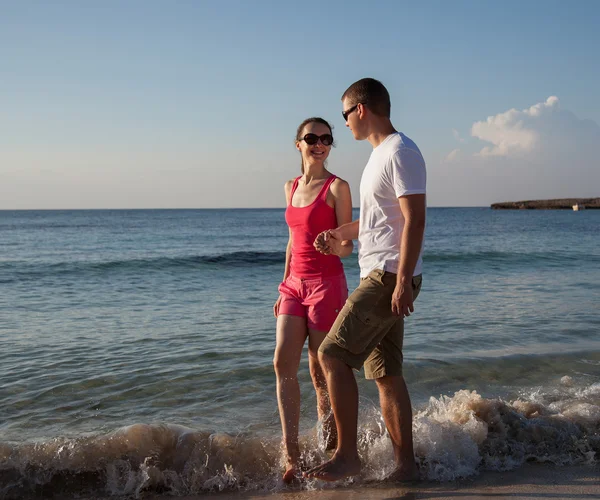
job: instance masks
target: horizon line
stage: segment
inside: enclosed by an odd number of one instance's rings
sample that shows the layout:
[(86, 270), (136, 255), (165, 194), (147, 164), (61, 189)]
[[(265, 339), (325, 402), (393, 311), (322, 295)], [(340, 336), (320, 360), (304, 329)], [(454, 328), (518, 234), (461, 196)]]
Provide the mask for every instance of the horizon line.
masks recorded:
[[(77, 210), (82, 211), (86, 210), (90, 211), (113, 210), (282, 210), (286, 208), (285, 206), (283, 207), (143, 207), (127, 208), (123, 207), (99, 208), (87, 207), (89, 208), (0, 208), (0, 212), (9, 211), (75, 211)], [(491, 208), (491, 205), (475, 205), (453, 206), (429, 206), (426, 208)], [(357, 210), (361, 207), (352, 207), (353, 210)]]

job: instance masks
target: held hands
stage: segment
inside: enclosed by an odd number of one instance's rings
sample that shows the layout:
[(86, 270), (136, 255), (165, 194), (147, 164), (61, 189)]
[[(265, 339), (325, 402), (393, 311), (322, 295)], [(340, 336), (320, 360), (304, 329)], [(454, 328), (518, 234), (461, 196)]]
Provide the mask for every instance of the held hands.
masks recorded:
[(316, 250), (325, 255), (340, 255), (342, 246), (342, 240), (339, 233), (335, 228), (331, 230), (323, 231), (317, 237), (314, 242), (314, 246)]
[(412, 283), (408, 282), (398, 282), (394, 290), (391, 301), (392, 313), (397, 316), (408, 317), (414, 311)]
[(316, 238), (313, 244), (316, 250), (323, 254), (327, 255), (330, 254), (330, 250), (328, 244), (329, 235), (329, 231), (324, 231), (319, 233)]

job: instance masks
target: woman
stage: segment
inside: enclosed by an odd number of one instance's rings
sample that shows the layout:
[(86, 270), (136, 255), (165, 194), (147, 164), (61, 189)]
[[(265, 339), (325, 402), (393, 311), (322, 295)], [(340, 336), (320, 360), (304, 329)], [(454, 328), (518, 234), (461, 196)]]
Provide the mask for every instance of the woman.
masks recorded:
[(284, 276), (279, 288), (280, 295), (274, 307), (274, 314), (277, 319), (276, 343), (274, 364), (277, 380), (277, 395), (287, 462), (283, 480), (290, 483), (298, 473), (300, 454), (298, 439), (298, 431), (300, 408), (300, 390), (297, 375), (303, 346), (308, 336), (309, 367), (317, 398), (318, 417), (322, 423), (328, 449), (335, 448), (337, 434), (331, 413), (325, 378), (319, 363), (317, 353), (319, 346), (327, 334), (347, 298), (348, 291), (341, 259), (352, 252), (352, 241), (345, 241), (338, 247), (337, 255), (319, 253), (312, 244), (320, 233), (351, 221), (352, 213), (351, 193), (348, 183), (332, 174), (324, 167), (334, 141), (331, 126), (323, 118), (306, 119), (297, 129), (296, 148), (301, 152), (303, 175), (285, 184), (287, 207), (285, 215), (289, 230)]

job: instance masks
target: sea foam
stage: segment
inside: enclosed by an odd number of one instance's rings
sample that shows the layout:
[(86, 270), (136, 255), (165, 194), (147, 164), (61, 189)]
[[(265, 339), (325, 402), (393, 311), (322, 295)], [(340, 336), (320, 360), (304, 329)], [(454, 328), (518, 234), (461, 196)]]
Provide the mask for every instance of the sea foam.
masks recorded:
[[(275, 436), (234, 435), (205, 432), (174, 425), (156, 425), (136, 424), (105, 434), (73, 438), (62, 437), (34, 443), (0, 443), (0, 498), (21, 498), (31, 495), (59, 494), (64, 497), (86, 494), (139, 496), (147, 490), (179, 495), (229, 490), (276, 491), (284, 487), (281, 481), (282, 457), (279, 438)], [(485, 470), (505, 471), (516, 468), (527, 461), (548, 462), (559, 465), (576, 464), (597, 464), (600, 447), (600, 383), (578, 388), (572, 381), (563, 378), (560, 384), (548, 390), (537, 389), (512, 401), (485, 398), (473, 391), (461, 390), (450, 396), (432, 397), (424, 408), (414, 414), (413, 423), (415, 452), (422, 479), (446, 481), (473, 476)], [(359, 419), (359, 453), (364, 466), (361, 476), (350, 481), (380, 482), (394, 470), (393, 449), (380, 413), (373, 403), (362, 401)], [(327, 454), (319, 443), (319, 434), (316, 430), (301, 436), (301, 449), (307, 466), (316, 465), (327, 459)], [(325, 484), (312, 480), (300, 487), (309, 489), (322, 488)]]

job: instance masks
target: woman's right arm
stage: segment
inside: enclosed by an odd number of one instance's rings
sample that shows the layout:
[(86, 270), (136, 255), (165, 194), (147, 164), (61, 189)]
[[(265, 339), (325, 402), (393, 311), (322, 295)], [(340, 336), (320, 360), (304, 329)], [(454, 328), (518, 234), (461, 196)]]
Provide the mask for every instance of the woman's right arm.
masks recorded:
[[(291, 229), (288, 227), (289, 236), (288, 241), (286, 248), (286, 255), (284, 271), (283, 281), (285, 281), (289, 275), (291, 255), (292, 240), (292, 236)], [(293, 180), (289, 180), (284, 186), (286, 201), (286, 208), (290, 203), (291, 192), (293, 185)]]
[(283, 281), (285, 281), (289, 275), (290, 262), (291, 258), (291, 252), (292, 240), (291, 229), (288, 228), (289, 232), (289, 237), (288, 242), (286, 248), (286, 255), (284, 272)]
[[(292, 236), (291, 230), (288, 226), (289, 235), (288, 240), (286, 247), (286, 254), (284, 270), (283, 281), (285, 281), (289, 275), (291, 258)], [(289, 181), (285, 184), (284, 188), (286, 196), (286, 208), (290, 202), (291, 190), (293, 185), (293, 181)], [(281, 296), (280, 294), (273, 308), (274, 310), (274, 316), (277, 317), (278, 313), (279, 305), (281, 301)]]

